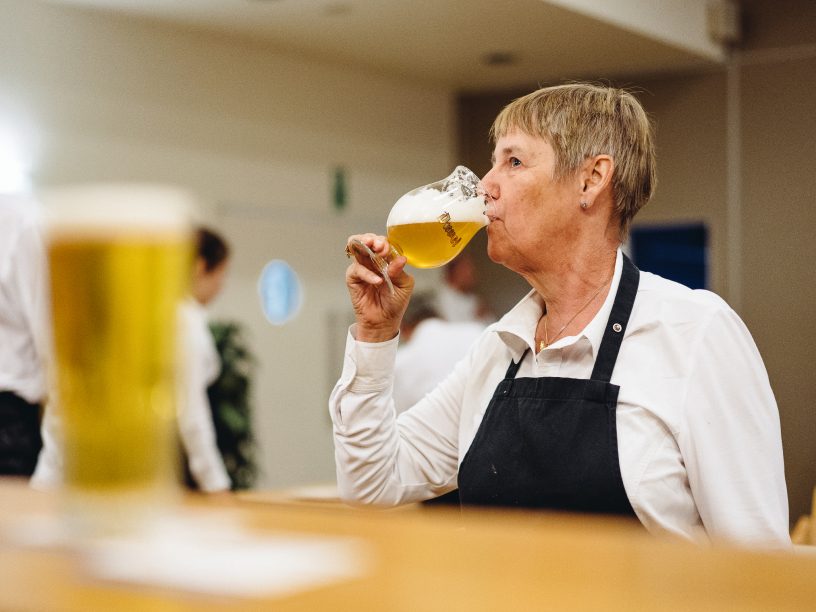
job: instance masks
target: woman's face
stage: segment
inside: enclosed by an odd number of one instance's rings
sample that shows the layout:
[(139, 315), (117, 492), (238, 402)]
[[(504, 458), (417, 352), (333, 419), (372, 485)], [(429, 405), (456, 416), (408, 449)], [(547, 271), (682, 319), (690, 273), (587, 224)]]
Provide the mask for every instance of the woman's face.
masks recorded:
[(536, 270), (540, 262), (566, 248), (577, 230), (580, 195), (579, 180), (567, 178), (557, 182), (552, 179), (555, 159), (554, 151), (546, 140), (515, 130), (497, 140), (493, 156), (492, 169), (482, 178), (482, 184), (493, 200), (489, 204), (487, 213), (491, 221), (487, 228), (488, 240), (488, 255), (492, 260), (520, 273)]
[(193, 295), (200, 303), (205, 305), (211, 302), (220, 292), (223, 286), (228, 267), (228, 263), (226, 260), (211, 270), (206, 270), (206, 263), (202, 258), (198, 258), (196, 262), (196, 268), (194, 273), (192, 291)]

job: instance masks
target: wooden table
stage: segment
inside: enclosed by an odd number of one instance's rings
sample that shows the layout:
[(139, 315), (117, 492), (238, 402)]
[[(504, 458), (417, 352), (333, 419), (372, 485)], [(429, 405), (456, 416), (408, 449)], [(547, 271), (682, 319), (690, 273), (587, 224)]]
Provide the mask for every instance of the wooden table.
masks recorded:
[(418, 507), (403, 511), (359, 510), (333, 503), (295, 503), (283, 496), (256, 494), (229, 499), (194, 496), (184, 499), (182, 513), (230, 515), (260, 537), (268, 533), (315, 534), (349, 537), (370, 549), (373, 561), (363, 576), (280, 598), (254, 599), (204, 596), (159, 588), (141, 588), (101, 581), (87, 574), (72, 551), (24, 547), (14, 543), (8, 532), (21, 517), (57, 512), (55, 495), (31, 490), (23, 481), (0, 479), (0, 598), (0, 610), (284, 610), (373, 610), (380, 611), (469, 610), (816, 610), (816, 558), (788, 553), (759, 553), (716, 547), (702, 547), (648, 536), (638, 525), (593, 517), (538, 513), (484, 512)]

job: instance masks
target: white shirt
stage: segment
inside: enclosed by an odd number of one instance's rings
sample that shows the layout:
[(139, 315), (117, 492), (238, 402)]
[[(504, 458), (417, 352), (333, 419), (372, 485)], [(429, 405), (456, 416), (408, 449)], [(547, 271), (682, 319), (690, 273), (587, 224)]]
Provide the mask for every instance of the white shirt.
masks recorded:
[(39, 224), (39, 211), (35, 202), (21, 197), (0, 194), (0, 391), (11, 391), (31, 403), (40, 403), (46, 395), (45, 370), (48, 340), (47, 327), (47, 273), (44, 247)]
[(201, 489), (205, 491), (229, 490), (231, 483), (216, 443), (216, 436), (206, 388), (217, 379), (221, 369), (221, 362), (208, 324), (206, 309), (191, 297), (183, 302), (180, 311), (181, 326), (184, 340), (184, 375), (178, 418), (180, 434), (187, 454), (190, 472)]
[[(653, 533), (669, 533), (696, 540), (710, 538), (752, 545), (789, 546), (787, 502), (778, 411), (760, 355), (744, 323), (716, 294), (701, 290), (695, 291), (652, 274), (641, 272), (638, 293), (610, 383), (620, 386), (617, 414), (618, 449), (623, 483), (630, 502), (640, 521)], [(377, 344), (357, 342), (349, 331), (343, 372), (330, 397), (329, 408), (333, 420), (338, 487), (344, 500), (390, 505), (426, 499), (455, 489), (458, 468), (482, 421), (485, 410), (511, 359), (518, 360), (528, 348), (517, 377), (552, 377), (589, 378), (621, 276), (622, 256), (619, 250), (611, 290), (598, 314), (579, 335), (562, 338), (536, 355), (534, 348), (535, 327), (542, 313), (542, 300), (532, 291), (498, 322), (490, 326), (442, 385), (397, 419), (391, 396), (397, 339)]]
[(495, 317), (485, 314), (480, 314), (480, 299), (476, 294), (459, 292), (448, 285), (444, 284), (436, 290), (435, 303), (436, 308), (442, 318), (452, 322), (480, 322), (486, 325), (495, 321)]
[(483, 325), (472, 322), (450, 322), (435, 318), (428, 318), (417, 324), (411, 336), (410, 341), (401, 343), (397, 351), (396, 358), (394, 389), (394, 399), (397, 412), (402, 412), (411, 407), (437, 386), (451, 371), (485, 329)]

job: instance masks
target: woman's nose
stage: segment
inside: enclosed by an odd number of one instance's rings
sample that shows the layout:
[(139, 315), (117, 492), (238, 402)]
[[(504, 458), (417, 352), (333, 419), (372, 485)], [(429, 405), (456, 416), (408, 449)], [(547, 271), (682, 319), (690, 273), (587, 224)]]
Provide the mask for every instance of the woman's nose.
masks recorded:
[(499, 192), (498, 183), (493, 178), (493, 171), (492, 169), (483, 176), (480, 182), (483, 191), (485, 195), (494, 200), (499, 197)]

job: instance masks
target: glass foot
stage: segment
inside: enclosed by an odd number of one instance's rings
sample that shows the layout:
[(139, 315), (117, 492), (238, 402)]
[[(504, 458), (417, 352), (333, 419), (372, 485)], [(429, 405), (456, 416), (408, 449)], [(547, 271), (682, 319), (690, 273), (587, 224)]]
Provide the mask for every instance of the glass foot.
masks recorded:
[(391, 294), (394, 295), (394, 288), (387, 271), (388, 265), (388, 261), (375, 253), (366, 245), (357, 239), (352, 239), (347, 246), (346, 252), (348, 256), (354, 256), (357, 261), (379, 273), (385, 281)]

